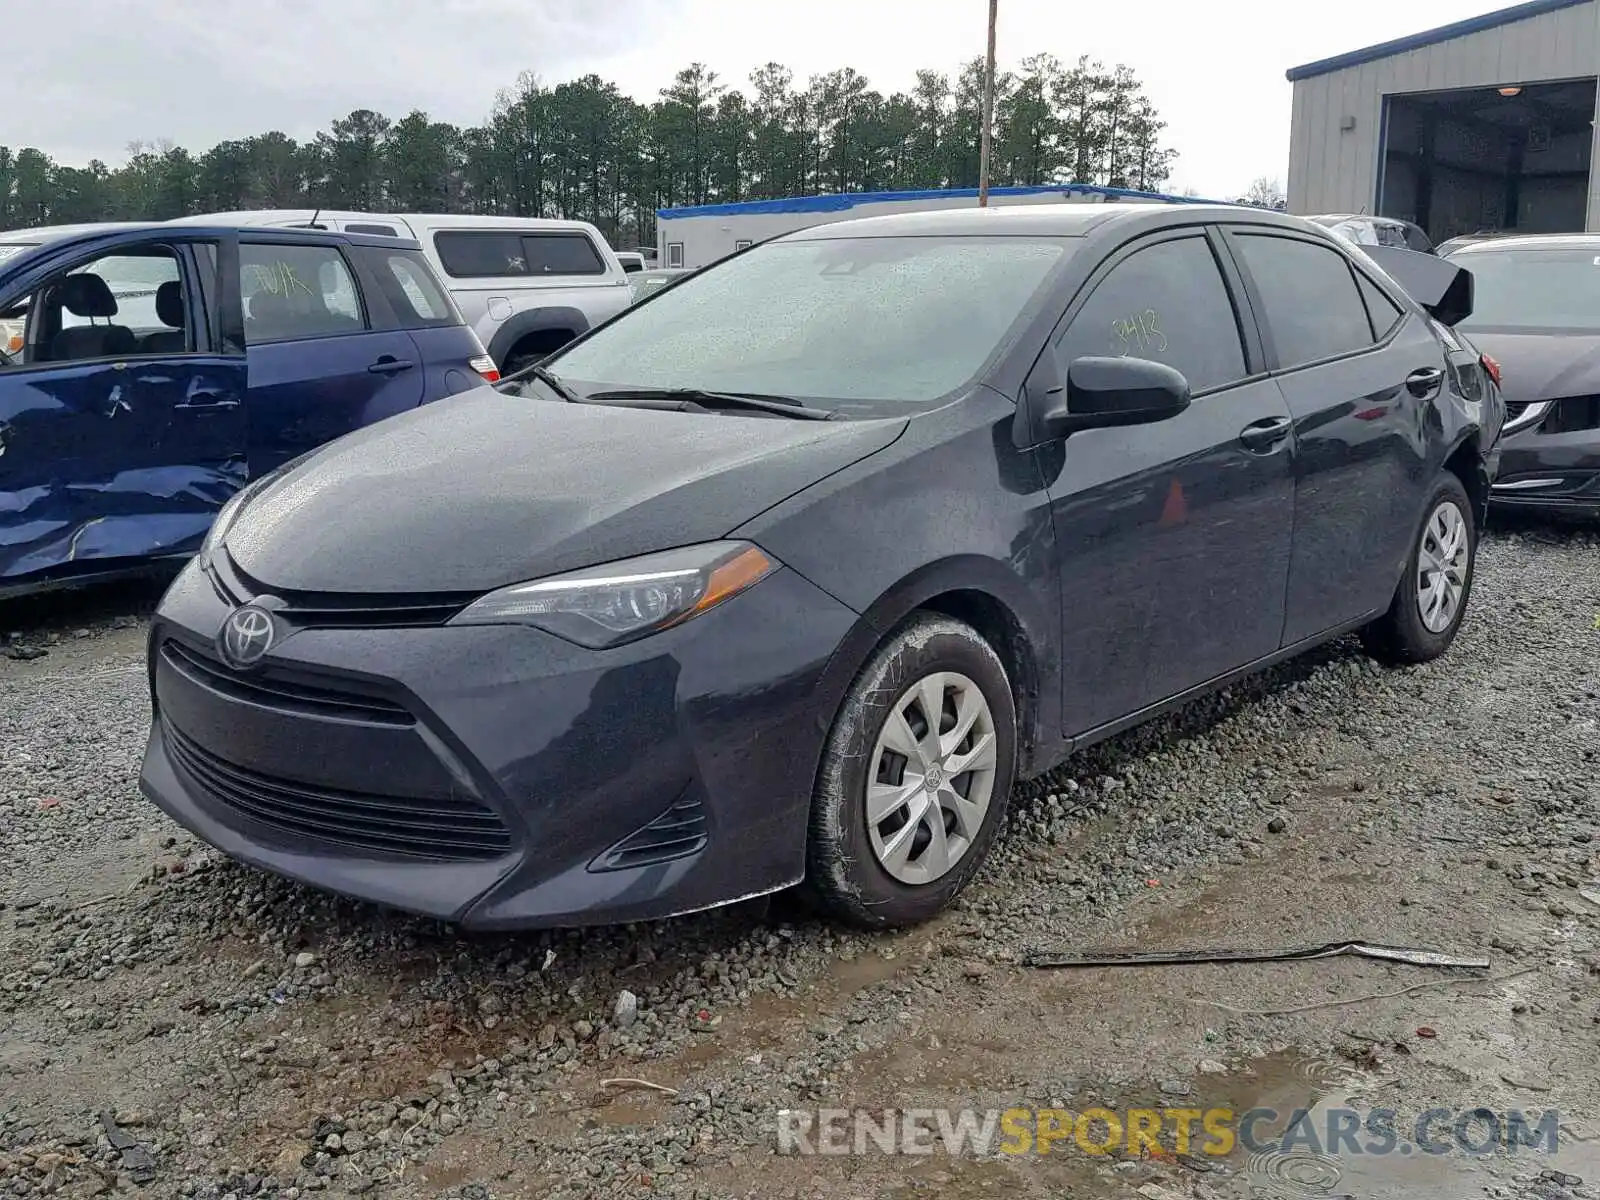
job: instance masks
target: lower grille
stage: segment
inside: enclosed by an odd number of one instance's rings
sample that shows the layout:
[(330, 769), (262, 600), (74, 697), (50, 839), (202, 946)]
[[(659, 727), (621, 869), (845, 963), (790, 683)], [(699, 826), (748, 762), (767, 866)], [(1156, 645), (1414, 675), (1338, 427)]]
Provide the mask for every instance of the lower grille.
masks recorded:
[(1600, 429), (1600, 396), (1568, 397), (1558, 400), (1540, 427), (1540, 432), (1546, 434), (1557, 434)]
[(247, 673), (234, 671), (178, 642), (167, 640), (161, 646), (162, 656), (169, 665), (192, 682), (232, 698), (264, 707), (308, 715), (395, 725), (412, 725), (415, 717), (397, 702), (302, 679), (295, 675), (270, 668)]
[(708, 840), (708, 824), (703, 804), (697, 798), (684, 798), (659, 817), (605, 852), (592, 862), (590, 870), (601, 871), (621, 870), (645, 866), (687, 856), (702, 849)]
[(252, 821), (312, 840), (366, 851), (380, 856), (448, 861), (487, 861), (504, 855), (511, 847), (510, 831), (498, 815), (475, 800), (462, 797), (420, 799), (329, 789), (272, 777), (227, 762), (204, 749), (163, 720), (165, 742), (176, 764), (216, 801)]

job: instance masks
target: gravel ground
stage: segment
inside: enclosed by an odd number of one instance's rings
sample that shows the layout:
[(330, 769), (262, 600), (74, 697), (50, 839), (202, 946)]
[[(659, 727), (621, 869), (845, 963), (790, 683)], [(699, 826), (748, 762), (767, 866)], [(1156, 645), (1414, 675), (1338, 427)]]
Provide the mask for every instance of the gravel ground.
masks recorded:
[[(139, 588), (1, 610), (0, 789), (0, 1196), (504, 1196), (989, 1196), (1472, 1195), (1569, 1200), (1600, 1196), (1600, 882), (1595, 836), (1600, 802), (1600, 535), (1522, 525), (1485, 539), (1472, 611), (1454, 652), (1429, 667), (1385, 672), (1344, 641), (1095, 749), (1019, 792), (1000, 852), (951, 914), (911, 934), (867, 938), (810, 921), (778, 899), (657, 925), (484, 939), (334, 898), (228, 863), (140, 799), (134, 785), (147, 722), (141, 624), (155, 593)], [(1239, 1155), (1211, 1162), (1086, 1157), (791, 1157), (773, 1153), (779, 1108), (1174, 1104), (1344, 1102), (1562, 1110), (1562, 1155), (1430, 1160)], [(1019, 965), (1033, 946), (1294, 945), (1349, 937), (1488, 954), (1494, 979), (1364, 961), (1050, 972)]]

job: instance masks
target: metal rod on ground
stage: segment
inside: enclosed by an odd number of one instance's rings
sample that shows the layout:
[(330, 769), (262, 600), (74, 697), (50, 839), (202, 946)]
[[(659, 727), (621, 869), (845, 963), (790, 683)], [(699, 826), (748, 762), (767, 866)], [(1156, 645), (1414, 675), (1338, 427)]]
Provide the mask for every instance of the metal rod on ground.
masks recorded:
[(985, 208), (988, 204), (993, 116), (994, 112), (997, 6), (997, 0), (989, 0), (987, 47), (983, 88), (978, 195), (978, 205)]

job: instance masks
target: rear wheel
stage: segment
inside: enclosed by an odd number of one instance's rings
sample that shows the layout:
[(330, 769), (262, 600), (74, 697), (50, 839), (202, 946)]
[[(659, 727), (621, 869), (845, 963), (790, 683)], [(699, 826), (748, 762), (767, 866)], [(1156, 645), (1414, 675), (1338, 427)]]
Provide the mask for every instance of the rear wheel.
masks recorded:
[(1003, 664), (988, 643), (971, 627), (944, 616), (919, 615), (904, 625), (880, 647), (849, 689), (829, 735), (814, 796), (808, 843), (806, 892), (813, 903), (831, 915), (869, 929), (916, 924), (937, 914), (965, 887), (984, 861), (1003, 821), (1014, 773), (1016, 722), (1012, 690)]
[(1440, 478), (1430, 499), (1405, 572), (1387, 613), (1362, 631), (1364, 646), (1376, 659), (1396, 665), (1426, 662), (1444, 653), (1456, 637), (1470, 597), (1477, 541), (1472, 504), (1461, 481), (1449, 472)]

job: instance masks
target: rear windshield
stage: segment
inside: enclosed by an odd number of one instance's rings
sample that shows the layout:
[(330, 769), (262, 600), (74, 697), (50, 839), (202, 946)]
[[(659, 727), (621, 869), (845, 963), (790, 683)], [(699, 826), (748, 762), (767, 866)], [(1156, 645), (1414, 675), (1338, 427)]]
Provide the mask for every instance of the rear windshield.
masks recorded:
[(575, 388), (686, 388), (798, 396), (825, 406), (875, 407), (931, 402), (971, 382), (1004, 342), (1052, 271), (1071, 256), (1075, 238), (982, 237), (868, 237), (771, 242), (685, 278), (547, 363)]
[(589, 238), (581, 232), (522, 233), (515, 231), (447, 231), (435, 234), (435, 247), (446, 272), (455, 278), (476, 278), (603, 274), (607, 268)]
[(1451, 261), (1471, 272), (1474, 282), (1474, 310), (1469, 320), (1461, 323), (1464, 329), (1480, 328), (1541, 330), (1550, 329), (1600, 331), (1600, 248), (1588, 250), (1568, 249), (1496, 249), (1453, 256)]

